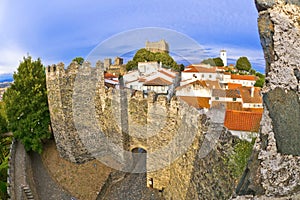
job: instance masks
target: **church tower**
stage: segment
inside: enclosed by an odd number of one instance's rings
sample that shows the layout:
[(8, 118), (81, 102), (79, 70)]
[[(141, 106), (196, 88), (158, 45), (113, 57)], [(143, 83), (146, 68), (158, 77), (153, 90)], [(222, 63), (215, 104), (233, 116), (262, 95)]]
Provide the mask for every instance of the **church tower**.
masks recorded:
[(220, 53), (220, 57), (222, 60), (224, 64), (224, 66), (227, 66), (227, 54), (226, 50), (221, 50)]

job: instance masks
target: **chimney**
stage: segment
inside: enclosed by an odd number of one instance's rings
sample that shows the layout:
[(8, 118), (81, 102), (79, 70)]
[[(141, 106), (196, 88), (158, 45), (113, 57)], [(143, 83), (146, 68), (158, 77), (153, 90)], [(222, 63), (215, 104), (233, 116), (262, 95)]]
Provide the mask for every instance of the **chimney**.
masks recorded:
[(256, 88), (252, 87), (251, 88), (251, 97), (254, 97), (254, 89)]

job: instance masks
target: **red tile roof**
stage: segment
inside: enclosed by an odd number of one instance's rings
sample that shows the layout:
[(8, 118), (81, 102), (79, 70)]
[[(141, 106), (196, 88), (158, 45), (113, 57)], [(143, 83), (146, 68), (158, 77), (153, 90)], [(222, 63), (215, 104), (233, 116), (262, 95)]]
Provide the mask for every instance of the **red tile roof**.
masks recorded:
[(182, 86), (177, 87), (176, 90), (180, 90), (186, 87), (188, 87), (192, 85), (200, 85), (202, 87), (207, 87), (206, 82), (202, 80), (196, 80), (196, 81), (186, 84)]
[(110, 73), (106, 72), (105, 74), (104, 72), (104, 78), (110, 79), (117, 78), (118, 78), (118, 77)]
[(221, 97), (236, 98), (241, 98), (240, 91), (236, 89), (230, 89), (226, 90), (220, 89), (213, 89), (212, 92), (212, 96), (215, 97)]
[[(244, 103), (254, 103), (261, 104), (262, 102), (262, 97), (260, 92), (260, 88), (259, 87), (241, 87), (239, 88), (238, 88), (240, 92)], [(254, 90), (253, 95), (252, 97), (251, 95), (251, 88)]]
[(257, 77), (252, 75), (243, 75), (231, 74), (231, 79), (242, 80), (247, 80), (256, 81), (257, 79)]
[(218, 106), (223, 105), (226, 109), (227, 110), (237, 110), (242, 111), (243, 109), (243, 107), (242, 102), (233, 102), (217, 101), (213, 101), (212, 99), (211, 107), (220, 107)]
[(142, 85), (149, 86), (165, 86), (170, 85), (173, 83), (160, 77), (157, 77), (157, 78), (147, 81)]
[(242, 84), (232, 83), (228, 83), (228, 89), (236, 89), (242, 87)]
[(188, 72), (203, 73), (216, 73), (216, 67), (207, 67), (195, 66), (191, 65), (187, 67), (186, 68), (183, 72)]
[(163, 74), (172, 78), (175, 78), (176, 76), (172, 74), (167, 72), (164, 70), (158, 70), (159, 72)]
[(263, 110), (265, 109), (261, 108), (243, 108), (243, 111), (252, 112), (259, 113), (263, 113)]
[(260, 123), (262, 117), (262, 113), (255, 113), (251, 112), (239, 111), (227, 110), (226, 112), (224, 125), (230, 130), (243, 131), (253, 132), (257, 132), (259, 131)]
[(211, 89), (221, 89), (221, 87), (218, 80), (215, 81), (211, 80), (205, 80), (207, 87)]
[(210, 98), (202, 97), (183, 96), (179, 96), (178, 98), (184, 101), (189, 105), (194, 107), (198, 109), (206, 108), (210, 108), (210, 106), (209, 102)]

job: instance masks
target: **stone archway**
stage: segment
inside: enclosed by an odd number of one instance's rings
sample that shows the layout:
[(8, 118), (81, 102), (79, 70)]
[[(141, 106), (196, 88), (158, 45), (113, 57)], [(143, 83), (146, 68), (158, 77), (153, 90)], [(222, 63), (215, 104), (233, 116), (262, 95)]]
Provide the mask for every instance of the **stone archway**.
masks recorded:
[(146, 169), (147, 163), (147, 152), (144, 148), (140, 147), (136, 147), (131, 150), (132, 154), (132, 172), (135, 173), (146, 173), (147, 171), (147, 167)]

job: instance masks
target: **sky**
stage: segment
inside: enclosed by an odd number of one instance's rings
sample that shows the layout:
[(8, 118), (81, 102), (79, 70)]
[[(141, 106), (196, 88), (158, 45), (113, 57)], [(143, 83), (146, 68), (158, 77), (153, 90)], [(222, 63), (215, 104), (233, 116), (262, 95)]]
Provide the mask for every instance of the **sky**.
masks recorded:
[[(42, 0), (26, 0), (22, 1), (12, 0), (0, 0), (0, 74), (11, 73), (16, 70), (23, 57), (29, 55), (35, 59), (40, 58), (45, 66), (62, 62), (68, 65), (72, 59), (79, 56), (86, 58), (98, 47), (102, 48), (106, 40), (111, 42), (120, 35), (135, 33), (152, 26), (149, 30), (164, 30), (182, 35), (199, 44), (204, 53), (203, 57), (218, 57), (221, 49), (227, 50), (228, 62), (234, 64), (237, 59), (242, 56), (248, 57), (254, 69), (264, 73), (265, 63), (258, 33), (257, 22), (258, 14), (255, 7), (254, 0), (168, 0), (138, 0), (116, 0), (104, 1), (88, 0), (64, 1), (54, 0), (50, 1)], [(125, 55), (129, 49), (143, 48), (146, 41), (141, 41), (134, 43), (134, 40), (128, 40), (126, 38), (122, 40), (127, 46), (124, 51), (120, 50), (122, 46), (109, 49), (112, 57)], [(204, 58), (190, 52), (189, 57), (192, 63), (199, 62)], [(166, 39), (169, 44), (171, 53), (176, 45), (167, 40), (163, 32), (160, 39)], [(181, 49), (184, 49), (184, 42)]]

